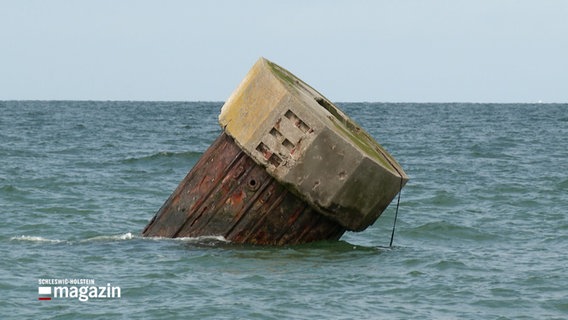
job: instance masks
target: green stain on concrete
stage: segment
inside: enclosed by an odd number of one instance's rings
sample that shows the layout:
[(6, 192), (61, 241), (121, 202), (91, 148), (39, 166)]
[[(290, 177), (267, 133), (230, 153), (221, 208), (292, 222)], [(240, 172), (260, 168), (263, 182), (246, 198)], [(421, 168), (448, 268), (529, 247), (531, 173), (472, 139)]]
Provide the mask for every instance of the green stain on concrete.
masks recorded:
[[(358, 148), (370, 157), (375, 160), (384, 167), (395, 173), (399, 171), (394, 167), (398, 165), (394, 159), (388, 155), (388, 152), (380, 145), (365, 131), (360, 127), (351, 119), (345, 115), (334, 105), (322, 96), (315, 96), (314, 98), (317, 103), (331, 114), (329, 118), (345, 137), (352, 141)], [(306, 89), (298, 87), (301, 83), (309, 87), (287, 70), (268, 60), (265, 60), (275, 75), (284, 83), (295, 90)], [(315, 92), (316, 90), (310, 87)]]
[(391, 163), (386, 159), (384, 155), (386, 152), (379, 144), (374, 142), (370, 136), (363, 130), (352, 123), (345, 119), (334, 117), (328, 117), (341, 132), (342, 134), (354, 143), (362, 151), (369, 156), (374, 159), (384, 167), (388, 169), (393, 169), (395, 173), (396, 171)]

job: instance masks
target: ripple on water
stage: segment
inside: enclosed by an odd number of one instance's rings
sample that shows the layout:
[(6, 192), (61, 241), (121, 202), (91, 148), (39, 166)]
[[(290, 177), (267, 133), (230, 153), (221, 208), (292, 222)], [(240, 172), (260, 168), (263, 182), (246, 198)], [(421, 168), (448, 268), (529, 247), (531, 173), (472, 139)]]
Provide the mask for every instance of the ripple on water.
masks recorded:
[(446, 221), (437, 221), (433, 222), (430, 222), (404, 231), (405, 236), (411, 237), (415, 239), (432, 240), (450, 240), (454, 241), (459, 240), (464, 241), (493, 241), (497, 239), (497, 236), (486, 231), (477, 228), (454, 224)]

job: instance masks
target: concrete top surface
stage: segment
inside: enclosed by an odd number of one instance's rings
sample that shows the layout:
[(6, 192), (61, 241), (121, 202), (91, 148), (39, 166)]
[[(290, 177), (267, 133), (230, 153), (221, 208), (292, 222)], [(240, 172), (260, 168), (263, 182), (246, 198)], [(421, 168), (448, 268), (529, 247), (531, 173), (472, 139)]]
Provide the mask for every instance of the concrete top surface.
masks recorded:
[(323, 214), (337, 221), (350, 230), (363, 230), (375, 221), (409, 179), (395, 159), (363, 129), (320, 93), (285, 69), (264, 58), (260, 58), (255, 64), (223, 106), (218, 120), (227, 134), (234, 138), (236, 143), (271, 175)]

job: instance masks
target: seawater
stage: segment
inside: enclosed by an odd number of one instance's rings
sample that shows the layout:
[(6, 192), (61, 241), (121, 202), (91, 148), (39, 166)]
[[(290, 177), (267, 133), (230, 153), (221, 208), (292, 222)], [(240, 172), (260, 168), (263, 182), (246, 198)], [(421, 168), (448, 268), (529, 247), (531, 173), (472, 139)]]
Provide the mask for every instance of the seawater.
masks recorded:
[[(0, 318), (5, 319), (181, 319), (566, 319), (568, 313), (568, 104), (477, 104), (337, 103), (393, 155), (411, 178), (402, 194), (393, 248), (388, 247), (395, 209), (393, 202), (374, 225), (361, 233), (346, 233), (340, 241), (281, 247), (263, 247), (230, 244), (222, 238), (148, 239), (139, 236), (144, 227), (205, 150), (221, 132), (216, 120), (221, 102), (6, 101), (0, 102), (0, 263)], [(77, 299), (38, 300), (38, 279), (63, 279), (93, 279), (97, 285), (121, 286), (121, 299), (92, 299), (83, 303)]]

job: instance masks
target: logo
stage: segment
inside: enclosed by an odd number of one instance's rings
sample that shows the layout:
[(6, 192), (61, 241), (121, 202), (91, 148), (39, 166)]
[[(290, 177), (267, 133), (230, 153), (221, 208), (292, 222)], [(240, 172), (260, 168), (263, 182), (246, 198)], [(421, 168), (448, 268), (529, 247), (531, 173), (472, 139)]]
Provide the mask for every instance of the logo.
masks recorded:
[(121, 299), (121, 288), (118, 286), (114, 286), (109, 283), (105, 285), (101, 286), (96, 285), (94, 279), (38, 279), (38, 300), (43, 301), (49, 301), (59, 299), (76, 299), (82, 302), (88, 301), (91, 299)]
[(52, 298), (51, 299), (52, 292), (51, 287), (38, 287), (38, 293), (40, 297), (37, 299), (42, 300), (51, 300)]

